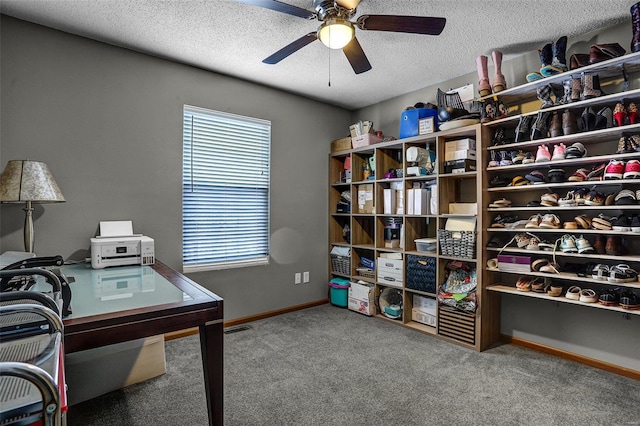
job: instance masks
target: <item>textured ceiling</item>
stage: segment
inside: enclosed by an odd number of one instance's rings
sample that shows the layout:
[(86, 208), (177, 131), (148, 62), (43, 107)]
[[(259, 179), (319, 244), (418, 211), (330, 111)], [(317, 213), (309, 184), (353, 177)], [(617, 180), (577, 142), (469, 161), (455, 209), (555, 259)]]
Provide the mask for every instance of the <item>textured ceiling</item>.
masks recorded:
[[(275, 65), (262, 64), (262, 60), (294, 40), (317, 29), (317, 22), (229, 0), (0, 0), (0, 13), (104, 42), (267, 85), (353, 110), (475, 71), (475, 57), (500, 49), (505, 55), (505, 59), (531, 51), (564, 35), (571, 37), (623, 22), (629, 22), (629, 41), (631, 37), (630, 8), (637, 0), (493, 0), (362, 0), (354, 17), (364, 14), (396, 14), (445, 17), (448, 23), (440, 36), (419, 35), (356, 30), (357, 37), (373, 67), (371, 71), (356, 76), (341, 51), (333, 51), (316, 41)], [(292, 5), (312, 10), (312, 0), (282, 0)]]

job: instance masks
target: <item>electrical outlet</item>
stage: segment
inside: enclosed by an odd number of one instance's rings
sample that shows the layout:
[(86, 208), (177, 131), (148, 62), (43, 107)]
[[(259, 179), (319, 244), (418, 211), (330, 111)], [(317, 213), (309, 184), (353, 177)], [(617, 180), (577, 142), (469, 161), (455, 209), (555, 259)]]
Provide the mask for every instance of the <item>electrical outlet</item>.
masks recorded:
[(294, 283), (297, 284), (301, 284), (301, 273), (295, 273), (294, 279)]
[(309, 283), (310, 279), (309, 271), (305, 271), (303, 274), (303, 282), (305, 283)]

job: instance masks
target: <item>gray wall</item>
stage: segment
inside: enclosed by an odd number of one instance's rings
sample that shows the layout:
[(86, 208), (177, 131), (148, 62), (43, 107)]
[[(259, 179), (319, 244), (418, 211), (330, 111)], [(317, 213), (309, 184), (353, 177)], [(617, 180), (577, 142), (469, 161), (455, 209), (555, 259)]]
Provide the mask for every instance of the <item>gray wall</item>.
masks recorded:
[[(526, 297), (502, 295), (501, 333), (621, 366), (640, 371), (640, 317), (631, 314), (627, 320), (623, 314), (561, 303), (535, 300)], [(478, 75), (474, 72), (454, 79), (407, 94), (389, 100), (354, 112), (353, 121), (369, 119), (380, 125), (385, 134), (398, 135), (400, 113), (407, 106), (412, 105), (419, 101), (437, 103), (437, 87), (443, 90), (460, 87), (472, 82), (477, 90)], [(567, 57), (572, 53), (588, 53), (590, 44), (618, 42), (628, 51), (632, 32), (629, 24), (623, 24), (570, 40)], [(504, 62), (502, 69), (509, 87), (526, 84), (526, 74), (540, 68), (539, 55), (535, 51)], [(493, 66), (491, 60), (489, 70), (491, 81), (493, 78)], [(488, 52), (477, 52), (490, 56), (491, 46), (487, 44)], [(476, 58), (468, 58), (472, 64)], [(634, 87), (638, 87), (637, 80)]]
[[(272, 120), (272, 193), (271, 200), (272, 258), (269, 266), (192, 274), (192, 278), (225, 299), (225, 319), (233, 319), (320, 300), (327, 297), (327, 208), (328, 155), (331, 140), (343, 136), (350, 122), (350, 112), (331, 106), (250, 83), (164, 60), (2, 16), (1, 25), (1, 120), (0, 161), (3, 169), (8, 160), (29, 158), (46, 161), (68, 201), (64, 204), (35, 206), (36, 254), (41, 255), (59, 254), (67, 258), (83, 259), (89, 255), (89, 239), (94, 236), (100, 220), (132, 220), (135, 231), (154, 238), (157, 258), (177, 270), (181, 270), (181, 177), (182, 109), (184, 104)], [(22, 235), (24, 213), (21, 205), (1, 205), (0, 251), (23, 250)], [(310, 271), (311, 284), (293, 285), (294, 272)]]

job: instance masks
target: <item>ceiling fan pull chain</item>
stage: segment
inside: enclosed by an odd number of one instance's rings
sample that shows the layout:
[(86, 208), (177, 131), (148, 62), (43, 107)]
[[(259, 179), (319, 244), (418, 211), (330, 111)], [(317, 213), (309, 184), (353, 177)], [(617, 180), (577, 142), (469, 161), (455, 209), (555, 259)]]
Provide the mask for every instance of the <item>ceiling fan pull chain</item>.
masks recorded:
[(331, 87), (331, 49), (328, 49), (329, 60), (328, 61), (328, 87)]

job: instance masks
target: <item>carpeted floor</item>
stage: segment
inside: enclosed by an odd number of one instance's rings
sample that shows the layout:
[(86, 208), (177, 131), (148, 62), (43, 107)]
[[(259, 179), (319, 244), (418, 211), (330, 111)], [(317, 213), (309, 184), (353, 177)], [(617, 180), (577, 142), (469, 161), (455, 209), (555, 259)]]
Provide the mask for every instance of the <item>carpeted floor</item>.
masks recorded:
[[(272, 425), (461, 425), (640, 425), (640, 382), (578, 364), (510, 345), (504, 345), (478, 353), (402, 327), (329, 305), (324, 305), (251, 323), (251, 329), (225, 335), (225, 424), (229, 426)], [(166, 343), (167, 373), (163, 376), (70, 407), (68, 426), (115, 425), (206, 425), (207, 421), (198, 336), (191, 336)]]

